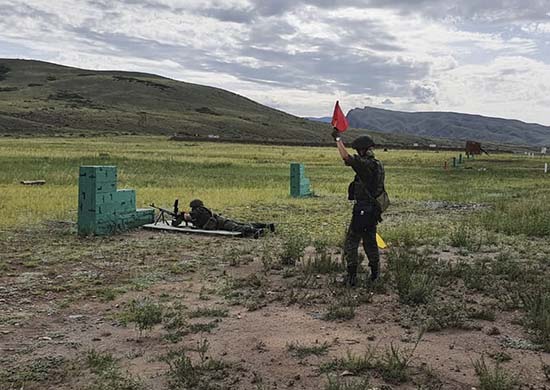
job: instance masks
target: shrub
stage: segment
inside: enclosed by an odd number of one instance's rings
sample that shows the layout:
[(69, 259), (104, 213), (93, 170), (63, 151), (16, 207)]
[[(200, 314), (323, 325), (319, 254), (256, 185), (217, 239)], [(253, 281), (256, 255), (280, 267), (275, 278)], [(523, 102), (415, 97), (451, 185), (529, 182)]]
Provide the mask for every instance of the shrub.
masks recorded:
[(86, 357), (86, 363), (94, 373), (99, 374), (115, 366), (116, 366), (117, 362), (115, 358), (109, 353), (102, 353), (98, 352), (94, 349), (92, 349), (87, 352)]
[(383, 357), (378, 361), (378, 367), (385, 381), (402, 383), (408, 381), (410, 377), (409, 366), (414, 351), (401, 351), (398, 346), (391, 345), (386, 349)]
[(330, 305), (326, 313), (324, 314), (323, 319), (331, 321), (340, 320), (344, 321), (353, 319), (355, 316), (355, 306), (342, 306), (339, 302), (334, 304)]
[(465, 327), (466, 319), (466, 315), (464, 307), (458, 304), (440, 303), (442, 304), (434, 304), (427, 307), (427, 311), (428, 319), (425, 326), (427, 331), (437, 331), (450, 328), (462, 329)]
[(327, 383), (325, 386), (325, 390), (364, 390), (369, 388), (369, 378), (353, 379), (345, 379), (338, 376), (333, 375), (329, 375), (327, 378)]
[(344, 268), (343, 264), (329, 252), (327, 248), (320, 249), (316, 249), (316, 252), (313, 258), (304, 261), (304, 273), (321, 274), (328, 274), (336, 272), (342, 272)]
[(281, 256), (282, 264), (287, 265), (294, 265), (303, 257), (305, 249), (308, 243), (308, 242), (302, 235), (298, 234), (290, 234), (285, 236), (283, 240), (283, 252)]
[(287, 345), (287, 351), (293, 356), (301, 359), (308, 356), (313, 355), (317, 356), (326, 355), (329, 347), (328, 343), (324, 342), (321, 344), (317, 344), (306, 346), (308, 345), (303, 345), (298, 342), (293, 342)]
[(431, 298), (435, 289), (436, 282), (434, 277), (425, 272), (431, 268), (431, 264), (426, 261), (422, 256), (405, 248), (391, 250), (388, 259), (389, 270), (396, 287), (401, 302), (408, 304), (416, 304), (427, 303)]
[(162, 323), (162, 308), (159, 304), (152, 301), (150, 299), (144, 298), (145, 299), (132, 300), (127, 311), (126, 312), (124, 317), (126, 321), (135, 323), (135, 327), (138, 329), (141, 337), (144, 330), (151, 330), (156, 325)]
[(523, 294), (521, 297), (524, 308), (527, 312), (527, 320), (526, 325), (536, 332), (536, 341), (542, 344), (543, 347), (546, 352), (550, 352), (550, 292), (540, 290)]
[(511, 390), (516, 388), (516, 381), (507, 374), (497, 363), (493, 369), (488, 367), (483, 356), (481, 358), (473, 363), (476, 375), (478, 376), (479, 382), (479, 390)]
[(356, 375), (362, 375), (368, 372), (368, 370), (374, 369), (377, 365), (376, 356), (376, 352), (374, 348), (368, 348), (366, 352), (362, 355), (355, 354), (348, 350), (346, 356), (321, 365), (319, 370), (322, 372), (326, 372), (338, 370), (339, 371), (348, 371)]

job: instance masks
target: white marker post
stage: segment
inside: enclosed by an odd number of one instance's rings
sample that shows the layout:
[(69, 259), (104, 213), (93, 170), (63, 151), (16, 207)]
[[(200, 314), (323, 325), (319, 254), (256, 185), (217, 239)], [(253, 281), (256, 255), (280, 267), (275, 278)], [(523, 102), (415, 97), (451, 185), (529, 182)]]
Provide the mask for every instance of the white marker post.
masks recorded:
[(544, 169), (544, 173), (547, 174), (548, 172), (548, 163), (545, 163)]

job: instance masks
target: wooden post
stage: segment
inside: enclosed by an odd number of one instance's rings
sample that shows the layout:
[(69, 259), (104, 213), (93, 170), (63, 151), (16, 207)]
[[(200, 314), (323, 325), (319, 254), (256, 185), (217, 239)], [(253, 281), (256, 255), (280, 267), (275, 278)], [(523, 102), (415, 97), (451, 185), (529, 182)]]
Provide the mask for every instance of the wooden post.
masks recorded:
[(453, 157), (452, 160), (452, 167), (455, 168), (457, 167), (457, 161), (456, 157)]

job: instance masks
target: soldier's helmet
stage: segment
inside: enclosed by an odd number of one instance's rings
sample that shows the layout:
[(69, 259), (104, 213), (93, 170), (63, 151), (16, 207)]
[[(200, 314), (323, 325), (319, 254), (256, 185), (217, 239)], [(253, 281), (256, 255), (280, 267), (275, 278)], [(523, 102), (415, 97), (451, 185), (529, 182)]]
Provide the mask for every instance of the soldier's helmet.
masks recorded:
[(204, 203), (199, 199), (195, 199), (190, 202), (189, 207), (192, 208), (204, 207)]
[(357, 138), (353, 141), (351, 145), (353, 149), (358, 150), (367, 149), (374, 146), (375, 144), (373, 140), (370, 136), (366, 135), (365, 136), (361, 136)]

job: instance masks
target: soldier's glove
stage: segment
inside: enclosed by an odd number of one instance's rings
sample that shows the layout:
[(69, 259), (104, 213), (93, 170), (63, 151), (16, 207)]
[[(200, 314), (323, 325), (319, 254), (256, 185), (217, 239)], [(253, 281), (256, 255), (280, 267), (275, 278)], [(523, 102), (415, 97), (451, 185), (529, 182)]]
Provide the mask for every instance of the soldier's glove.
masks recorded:
[(334, 140), (337, 141), (338, 138), (340, 138), (340, 132), (336, 129), (335, 128), (331, 134)]

